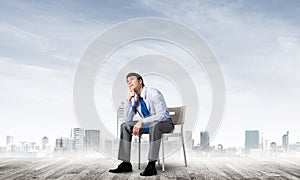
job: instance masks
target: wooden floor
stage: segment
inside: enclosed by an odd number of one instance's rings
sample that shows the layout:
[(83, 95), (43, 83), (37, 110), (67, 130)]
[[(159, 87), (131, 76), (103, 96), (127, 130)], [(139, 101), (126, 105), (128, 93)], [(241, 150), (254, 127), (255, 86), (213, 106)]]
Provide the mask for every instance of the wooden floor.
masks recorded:
[[(134, 168), (134, 172), (130, 173), (114, 174), (108, 172), (108, 169), (116, 167), (120, 162), (111, 159), (95, 157), (75, 158), (14, 158), (2, 157), (0, 160), (0, 179), (73, 179), (133, 179), (187, 179), (210, 179), (267, 179), (300, 179), (300, 158), (289, 158), (257, 159), (242, 157), (235, 157), (231, 158), (227, 157), (208, 157), (188, 158), (188, 168), (184, 167), (182, 159), (178, 158), (180, 160), (166, 159), (166, 171), (162, 172), (160, 166), (157, 166), (158, 171), (158, 175), (150, 177), (139, 177), (140, 170), (137, 170), (137, 164), (133, 164)], [(146, 164), (142, 164), (142, 170), (143, 170)]]

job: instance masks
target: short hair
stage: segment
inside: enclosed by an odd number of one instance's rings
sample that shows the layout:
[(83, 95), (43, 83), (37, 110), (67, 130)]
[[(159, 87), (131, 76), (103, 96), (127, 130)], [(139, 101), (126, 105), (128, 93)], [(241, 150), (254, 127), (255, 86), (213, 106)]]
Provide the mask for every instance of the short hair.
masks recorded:
[(138, 80), (142, 80), (142, 86), (145, 86), (144, 83), (143, 79), (141, 75), (137, 73), (131, 72), (132, 73), (128, 73), (126, 77), (126, 81), (128, 78), (128, 77), (135, 76)]

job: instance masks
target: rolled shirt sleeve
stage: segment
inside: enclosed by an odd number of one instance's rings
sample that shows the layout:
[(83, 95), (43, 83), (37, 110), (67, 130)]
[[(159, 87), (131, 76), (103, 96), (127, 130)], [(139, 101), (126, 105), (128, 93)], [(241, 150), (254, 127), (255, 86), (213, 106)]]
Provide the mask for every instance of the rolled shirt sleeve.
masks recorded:
[(134, 116), (137, 112), (137, 107), (138, 103), (137, 101), (138, 97), (136, 93), (135, 96), (130, 100), (132, 101), (127, 101), (127, 104), (125, 105), (124, 112), (124, 120), (125, 122), (132, 121)]

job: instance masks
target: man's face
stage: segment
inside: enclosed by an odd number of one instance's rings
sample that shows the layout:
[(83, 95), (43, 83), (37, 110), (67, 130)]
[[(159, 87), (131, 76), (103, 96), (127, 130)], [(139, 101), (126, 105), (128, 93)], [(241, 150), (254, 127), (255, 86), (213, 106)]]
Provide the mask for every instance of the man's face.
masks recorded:
[(136, 76), (131, 76), (127, 78), (127, 83), (128, 87), (130, 90), (134, 90), (136, 91), (140, 89), (142, 85), (142, 80), (138, 80)]

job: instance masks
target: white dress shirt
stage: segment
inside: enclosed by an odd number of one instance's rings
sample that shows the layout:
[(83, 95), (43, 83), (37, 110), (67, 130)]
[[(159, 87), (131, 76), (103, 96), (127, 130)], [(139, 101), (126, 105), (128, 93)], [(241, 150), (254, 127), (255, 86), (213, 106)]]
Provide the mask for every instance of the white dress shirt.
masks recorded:
[(149, 112), (149, 116), (148, 117), (144, 117), (141, 111), (141, 106), (139, 102), (139, 97), (136, 93), (135, 96), (125, 105), (124, 114), (124, 118), (126, 122), (128, 121), (132, 121), (135, 114), (138, 113), (143, 120), (144, 123), (150, 123), (156, 121), (163, 121), (170, 118), (170, 117), (165, 100), (161, 92), (158, 90), (154, 88), (146, 87), (144, 86), (141, 93), (140, 98), (141, 96), (146, 104), (146, 105)]

